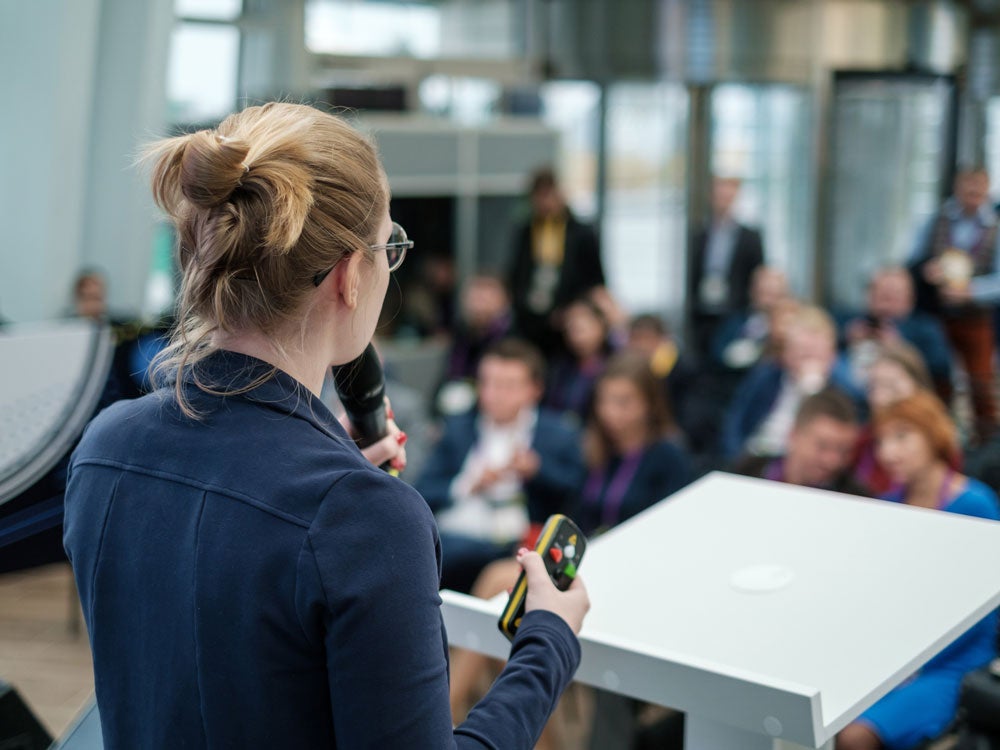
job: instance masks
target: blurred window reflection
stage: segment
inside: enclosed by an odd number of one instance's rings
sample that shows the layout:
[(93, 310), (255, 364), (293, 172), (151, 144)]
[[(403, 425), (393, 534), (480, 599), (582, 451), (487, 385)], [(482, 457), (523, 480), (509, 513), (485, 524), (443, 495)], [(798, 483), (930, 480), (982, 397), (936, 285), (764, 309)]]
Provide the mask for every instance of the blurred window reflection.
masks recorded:
[(561, 81), (543, 84), (540, 88), (541, 114), (544, 123), (560, 133), (559, 151), (555, 165), (570, 207), (582, 220), (593, 221), (597, 210), (597, 190), (598, 134), (600, 123), (600, 89), (597, 84), (587, 81)]
[(686, 160), (689, 99), (684, 85), (672, 83), (622, 83), (609, 86), (607, 110), (607, 191), (602, 232), (603, 258), (611, 289), (630, 312), (657, 311), (679, 321), (683, 302), (686, 244)]
[(432, 75), (423, 79), (417, 88), (422, 110), (431, 114), (447, 117), (463, 124), (471, 125), (484, 123), (497, 116), (502, 92), (501, 85), (491, 79), (481, 78), (457, 77), (442, 75)]
[(737, 219), (762, 231), (767, 262), (783, 268), (797, 293), (809, 293), (812, 273), (814, 183), (812, 179), (811, 139), (813, 125), (808, 91), (788, 86), (724, 84), (713, 87), (711, 95), (711, 169), (714, 174), (741, 178), (742, 185), (735, 209)]
[(175, 0), (174, 5), (175, 17), (187, 19), (199, 19), (219, 21), (235, 21), (242, 12), (242, 0)]
[(485, 0), (478, 2), (454, 2), (442, 4), (401, 0), (305, 0), (306, 47), (314, 52), (357, 56), (409, 56), (423, 59), (457, 57), (492, 59), (515, 57), (521, 53), (515, 40), (516, 16), (520, 6), (503, 0)]
[(847, 78), (836, 81), (833, 104), (833, 149), (830, 166), (831, 180), (826, 212), (828, 216), (826, 274), (832, 304), (859, 308), (863, 303), (867, 280), (878, 267), (890, 263), (905, 263), (913, 251), (916, 237), (938, 206), (942, 194), (948, 191), (942, 183), (947, 153), (952, 84), (945, 78), (921, 79), (888, 76)]
[(178, 22), (173, 29), (169, 56), (167, 89), (169, 121), (174, 124), (203, 123), (221, 119), (236, 109), (240, 32), (234, 25), (187, 22)]
[(986, 108), (986, 136), (985, 141), (986, 163), (990, 175), (991, 193), (995, 201), (1000, 201), (1000, 96), (989, 98)]

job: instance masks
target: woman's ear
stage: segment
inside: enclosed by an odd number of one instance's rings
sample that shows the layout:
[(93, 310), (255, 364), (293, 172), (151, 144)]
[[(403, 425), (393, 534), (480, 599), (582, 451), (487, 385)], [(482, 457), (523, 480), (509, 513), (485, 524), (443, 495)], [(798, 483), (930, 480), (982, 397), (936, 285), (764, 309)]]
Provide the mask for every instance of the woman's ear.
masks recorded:
[(336, 273), (337, 294), (347, 308), (353, 310), (357, 307), (361, 283), (360, 265), (364, 260), (361, 253), (353, 252), (337, 264)]

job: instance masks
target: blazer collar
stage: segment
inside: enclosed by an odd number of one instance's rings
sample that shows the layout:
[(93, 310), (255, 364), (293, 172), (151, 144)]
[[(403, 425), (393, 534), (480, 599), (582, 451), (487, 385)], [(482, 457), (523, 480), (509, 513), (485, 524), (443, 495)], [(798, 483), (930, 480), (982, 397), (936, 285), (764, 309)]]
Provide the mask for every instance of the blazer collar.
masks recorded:
[[(242, 399), (272, 410), (306, 420), (322, 431), (339, 439), (349, 437), (328, 407), (305, 386), (283, 370), (255, 357), (227, 350), (217, 350), (184, 372), (183, 381), (187, 388), (207, 395), (209, 399)], [(206, 393), (206, 388), (217, 393)]]
[(964, 214), (960, 205), (956, 199), (953, 197), (947, 200), (944, 207), (944, 212), (947, 218), (952, 221), (958, 221), (964, 218), (975, 218), (983, 227), (991, 227), (997, 223), (997, 215), (995, 210), (988, 200), (978, 209), (974, 217), (968, 217)]

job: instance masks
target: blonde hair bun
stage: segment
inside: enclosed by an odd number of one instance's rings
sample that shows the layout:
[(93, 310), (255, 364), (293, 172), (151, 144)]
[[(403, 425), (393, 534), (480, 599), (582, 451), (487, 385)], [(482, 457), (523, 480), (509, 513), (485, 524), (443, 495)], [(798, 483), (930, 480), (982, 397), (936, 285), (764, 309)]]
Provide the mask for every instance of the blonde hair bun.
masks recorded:
[(217, 207), (229, 199), (233, 192), (240, 184), (247, 171), (243, 165), (249, 150), (248, 144), (204, 130), (189, 135), (180, 161), (180, 189), (185, 198), (195, 206), (208, 209)]

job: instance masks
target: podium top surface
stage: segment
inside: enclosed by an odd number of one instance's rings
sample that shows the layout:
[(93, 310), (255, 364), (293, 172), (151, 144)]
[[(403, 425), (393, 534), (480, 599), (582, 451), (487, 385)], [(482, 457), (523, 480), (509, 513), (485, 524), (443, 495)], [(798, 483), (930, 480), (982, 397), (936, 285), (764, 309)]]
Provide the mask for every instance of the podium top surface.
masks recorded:
[[(580, 638), (585, 650), (580, 679), (748, 729), (818, 746), (1000, 603), (1000, 523), (715, 472), (592, 542), (581, 569), (593, 603)], [(499, 611), (500, 599), (487, 604)]]

